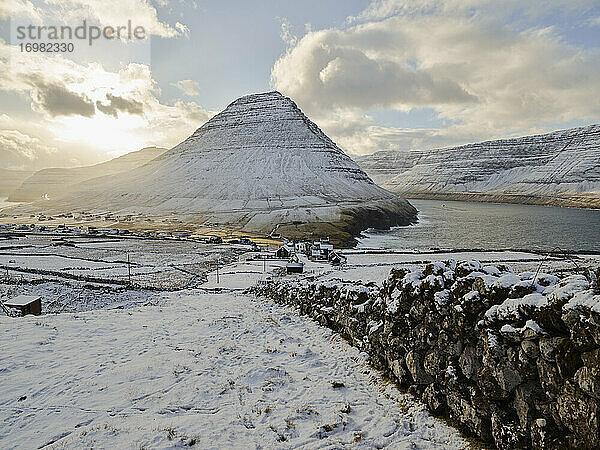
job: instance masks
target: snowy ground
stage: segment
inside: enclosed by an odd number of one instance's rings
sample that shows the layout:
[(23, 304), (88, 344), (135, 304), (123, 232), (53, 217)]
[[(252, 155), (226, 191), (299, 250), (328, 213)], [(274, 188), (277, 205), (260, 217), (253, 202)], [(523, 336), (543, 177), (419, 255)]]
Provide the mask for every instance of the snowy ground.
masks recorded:
[[(0, 264), (9, 275), (0, 274), (0, 296), (6, 298), (21, 294), (42, 295), (43, 311), (63, 313), (15, 319), (0, 317), (0, 448), (30, 448), (52, 443), (51, 447), (160, 448), (194, 444), (201, 448), (287, 448), (338, 448), (348, 446), (404, 448), (459, 448), (466, 445), (458, 433), (433, 418), (410, 398), (384, 382), (365, 363), (358, 351), (324, 328), (290, 310), (242, 293), (246, 288), (283, 272), (286, 260), (251, 260), (240, 246), (202, 244), (190, 241), (71, 237), (65, 240), (49, 234), (0, 241)], [(421, 265), (429, 261), (478, 259), (484, 262), (505, 262), (520, 270), (536, 270), (543, 256), (517, 252), (401, 253), (360, 250), (345, 252), (349, 263), (342, 269), (301, 258), (306, 263), (303, 277), (383, 282), (392, 267)], [(544, 263), (544, 273), (568, 269), (598, 257), (580, 256), (576, 261), (556, 259)], [(134, 263), (133, 276), (138, 288), (127, 288), (113, 282), (126, 280), (126, 253)], [(76, 280), (68, 277), (79, 273), (95, 279)], [(149, 289), (158, 287), (183, 290), (172, 292)], [(218, 278), (213, 264), (221, 259)]]
[(0, 448), (34, 448), (53, 443), (49, 448), (159, 448), (195, 445), (199, 448), (339, 448), (343, 446), (405, 448), (459, 448), (466, 445), (458, 433), (429, 415), (423, 408), (382, 380), (366, 365), (361, 354), (331, 332), (285, 308), (236, 293), (204, 294), (194, 291), (165, 294), (159, 305), (119, 310), (105, 310), (15, 319), (0, 316), (0, 424)]
[(240, 255), (249, 249), (242, 246), (206, 244), (189, 240), (185, 241), (125, 238), (107, 238), (80, 236), (63, 236), (56, 234), (28, 234), (0, 241), (0, 270), (4, 271), (8, 269), (10, 274), (22, 276), (36, 272), (42, 274), (44, 279), (53, 278), (69, 279), (75, 277), (93, 282), (103, 281), (107, 284), (124, 283), (128, 282), (130, 270), (132, 283), (143, 288), (176, 289), (198, 285), (204, 281), (206, 273), (214, 268), (217, 263), (224, 264), (237, 260)]

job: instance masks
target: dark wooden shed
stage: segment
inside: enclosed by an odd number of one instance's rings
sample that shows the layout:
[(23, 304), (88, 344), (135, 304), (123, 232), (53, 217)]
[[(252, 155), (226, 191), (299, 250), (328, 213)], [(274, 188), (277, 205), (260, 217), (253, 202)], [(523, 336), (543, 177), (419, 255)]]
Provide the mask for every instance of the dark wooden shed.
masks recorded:
[(42, 311), (41, 306), (41, 297), (35, 296), (20, 295), (9, 300), (4, 302), (4, 305), (9, 308), (14, 308), (20, 310), (22, 317), (29, 314), (36, 315), (41, 315)]

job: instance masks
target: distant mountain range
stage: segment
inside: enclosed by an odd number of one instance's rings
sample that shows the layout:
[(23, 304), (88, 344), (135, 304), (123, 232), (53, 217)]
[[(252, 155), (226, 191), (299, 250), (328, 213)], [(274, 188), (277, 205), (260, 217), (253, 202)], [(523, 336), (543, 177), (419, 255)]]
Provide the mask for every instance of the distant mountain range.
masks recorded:
[(511, 139), (496, 140), (450, 148), (421, 151), (385, 151), (357, 158), (357, 162), (372, 179), (384, 188), (408, 198), (418, 198), (484, 201), (583, 207), (600, 207), (600, 124), (543, 134)]
[(0, 169), (0, 201), (4, 198), (10, 196), (8, 195), (35, 172), (32, 171), (26, 171), (14, 170)]
[(30, 202), (43, 199), (57, 199), (71, 192), (74, 185), (94, 178), (121, 173), (140, 166), (159, 156), (168, 150), (164, 148), (148, 147), (137, 151), (131, 152), (122, 156), (96, 165), (71, 168), (49, 168), (40, 170), (24, 178), (13, 177), (18, 183), (12, 184), (12, 189), (6, 191), (9, 202)]

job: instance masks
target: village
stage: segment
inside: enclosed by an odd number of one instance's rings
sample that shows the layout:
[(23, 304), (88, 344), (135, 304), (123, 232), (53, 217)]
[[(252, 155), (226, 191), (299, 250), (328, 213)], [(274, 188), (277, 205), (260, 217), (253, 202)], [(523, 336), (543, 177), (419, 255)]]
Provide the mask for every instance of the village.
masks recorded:
[[(526, 278), (539, 273), (540, 283), (600, 263), (598, 255), (547, 255), (523, 251), (437, 250), (403, 251), (374, 248), (337, 249), (327, 239), (298, 242), (223, 232), (202, 236), (187, 230), (125, 230), (112, 226), (88, 226), (12, 224), (0, 226), (0, 321), (7, 365), (0, 375), (3, 384), (0, 439), (9, 447), (18, 447), (22, 434), (35, 446), (93, 447), (100, 440), (117, 449), (135, 441), (141, 447), (198, 446), (205, 449), (222, 436), (251, 436), (267, 443), (267, 448), (279, 448), (282, 441), (312, 448), (323, 442), (351, 444), (358, 441), (368, 447), (419, 448), (463, 448), (467, 444), (459, 433), (431, 415), (417, 400), (387, 381), (369, 365), (367, 353), (348, 343), (347, 336), (318, 325), (325, 315), (336, 316), (317, 294), (307, 297), (318, 321), (301, 316), (299, 308), (282, 305), (257, 293), (270, 290), (285, 296), (303, 287), (327, 298), (329, 292), (339, 292), (340, 298), (352, 298), (352, 314), (364, 316), (372, 309), (356, 302), (366, 298), (374, 302), (393, 274), (422, 274), (424, 284), (435, 275), (425, 276), (426, 267), (456, 266), (477, 268), (494, 274), (496, 265)], [(363, 329), (378, 330), (376, 321), (366, 321)]]
[[(0, 224), (0, 269), (4, 277), (0, 281), (0, 313), (12, 316), (64, 311), (56, 306), (65, 303), (52, 297), (69, 297), (68, 293), (75, 285), (79, 289), (90, 290), (98, 298), (98, 289), (105, 291), (110, 300), (99, 302), (105, 306), (111, 303), (116, 291), (121, 291), (121, 296), (131, 296), (131, 292), (164, 291), (207, 286), (210, 272), (215, 274), (215, 280), (229, 277), (227, 266), (233, 263), (257, 266), (249, 269), (263, 276), (271, 273), (281, 276), (288, 274), (302, 274), (306, 263), (313, 263), (320, 267), (341, 268), (348, 259), (326, 239), (308, 242), (293, 242), (285, 240), (261, 239), (240, 235), (212, 235), (199, 236), (188, 230), (135, 231), (110, 227), (54, 225)], [(35, 288), (54, 283), (63, 284), (63, 293), (42, 299)], [(84, 295), (78, 294), (82, 304), (88, 303)]]

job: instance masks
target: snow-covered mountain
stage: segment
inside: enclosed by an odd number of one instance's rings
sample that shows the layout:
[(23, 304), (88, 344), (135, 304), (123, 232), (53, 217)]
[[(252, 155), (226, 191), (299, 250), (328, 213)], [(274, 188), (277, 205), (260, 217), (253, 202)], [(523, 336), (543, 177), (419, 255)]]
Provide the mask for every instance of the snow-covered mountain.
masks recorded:
[(424, 151), (394, 152), (380, 152), (357, 159), (363, 170), (385, 188), (410, 198), (428, 198), (495, 201), (521, 203), (546, 204), (565, 206), (600, 207), (600, 124), (539, 135), (491, 141), (457, 147)]
[(12, 202), (30, 202), (45, 198), (54, 199), (62, 197), (71, 191), (73, 185), (93, 178), (120, 173), (142, 165), (168, 150), (166, 148), (148, 147), (137, 151), (131, 152), (117, 158), (91, 166), (68, 168), (47, 168), (36, 172), (28, 178), (24, 180), (20, 186), (10, 193), (8, 200)]
[(34, 173), (30, 171), (12, 170), (4, 169), (0, 169), (0, 198), (6, 197), (26, 179)]
[(425, 152), (409, 151), (404, 152), (392, 150), (384, 150), (365, 156), (359, 156), (354, 158), (359, 165), (368, 175), (373, 181), (379, 185), (383, 185), (386, 181), (411, 168), (424, 156)]
[(385, 228), (409, 223), (415, 219), (416, 211), (407, 201), (377, 186), (342, 150), (302, 113), (293, 101), (277, 92), (244, 96), (233, 102), (222, 112), (206, 123), (183, 142), (145, 165), (122, 174), (90, 180), (78, 185), (74, 193), (59, 201), (45, 204), (45, 209), (104, 211), (162, 216), (170, 215), (199, 224), (232, 226), (249, 231), (271, 232), (275, 227), (281, 235), (293, 237), (310, 234), (335, 234), (340, 230), (351, 235), (369, 227)]

